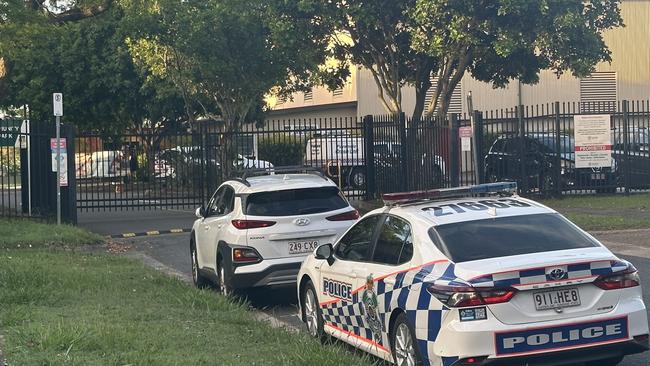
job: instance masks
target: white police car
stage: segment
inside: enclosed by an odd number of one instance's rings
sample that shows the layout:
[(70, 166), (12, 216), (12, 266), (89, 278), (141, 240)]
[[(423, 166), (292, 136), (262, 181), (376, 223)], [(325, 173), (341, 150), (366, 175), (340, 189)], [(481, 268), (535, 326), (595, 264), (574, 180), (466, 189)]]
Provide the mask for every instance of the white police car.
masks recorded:
[(582, 364), (604, 366), (617, 364), (625, 355), (648, 350), (648, 320), (636, 269), (629, 263), (618, 258), (591, 236), (548, 207), (517, 196), (515, 183), (495, 183), (464, 188), (384, 195), (387, 206), (369, 213), (347, 231), (335, 245), (322, 245), (302, 265), (298, 279), (301, 316), (312, 336), (319, 337), (329, 334), (386, 360), (393, 360), (399, 365), (551, 365)]

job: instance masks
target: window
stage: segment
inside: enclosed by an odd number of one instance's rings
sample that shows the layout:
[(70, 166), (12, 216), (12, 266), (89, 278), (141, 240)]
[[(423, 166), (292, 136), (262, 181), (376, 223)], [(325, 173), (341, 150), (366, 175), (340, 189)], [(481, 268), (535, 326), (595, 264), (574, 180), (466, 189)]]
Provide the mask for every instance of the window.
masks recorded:
[(388, 216), (382, 227), (378, 237), (372, 260), (374, 262), (395, 265), (406, 263), (411, 259), (413, 251), (412, 237), (410, 225), (406, 221), (392, 216)]
[(339, 97), (343, 95), (343, 90), (342, 88), (338, 88), (338, 89), (333, 90), (333, 92), (332, 92), (334, 97)]
[(371, 216), (363, 219), (353, 226), (341, 239), (335, 249), (335, 254), (339, 259), (354, 261), (364, 261), (368, 259), (369, 251), (375, 230), (381, 216), (377, 215), (375, 216)]
[(451, 260), (456, 263), (493, 258), (535, 253), (572, 249), (596, 247), (596, 243), (573, 226), (564, 218), (558, 214), (531, 214), (533, 215), (514, 216), (470, 221), (441, 225), (430, 229), (429, 234), (435, 245)]
[(208, 205), (209, 212), (207, 213), (211, 216), (220, 216), (225, 215), (231, 212), (234, 208), (234, 201), (235, 195), (234, 191), (231, 187), (227, 186), (223, 186), (214, 194), (210, 201)]
[(305, 214), (312, 214), (326, 212), (336, 210), (347, 207), (348, 203), (343, 197), (337, 187), (324, 187), (320, 188), (311, 188), (255, 193), (250, 195), (246, 201), (246, 214), (257, 216), (289, 216)]

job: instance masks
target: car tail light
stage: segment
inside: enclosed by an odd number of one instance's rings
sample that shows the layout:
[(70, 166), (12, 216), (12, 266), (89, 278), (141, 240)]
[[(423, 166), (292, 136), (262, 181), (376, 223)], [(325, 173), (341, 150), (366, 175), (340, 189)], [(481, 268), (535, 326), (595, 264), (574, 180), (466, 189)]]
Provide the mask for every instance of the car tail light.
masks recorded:
[(277, 223), (272, 221), (250, 220), (232, 220), (232, 223), (234, 227), (241, 230), (259, 228), (263, 228), (272, 226), (276, 224)]
[(604, 276), (600, 276), (594, 283), (595, 285), (604, 290), (608, 290), (621, 289), (639, 286), (640, 284), (640, 278), (636, 268), (631, 265), (625, 271)]
[(450, 286), (430, 284), (427, 288), (430, 293), (447, 306), (452, 307), (466, 307), (504, 303), (510, 301), (516, 293), (516, 289), (508, 288), (476, 289), (470, 286)]
[(357, 210), (353, 210), (347, 212), (327, 217), (326, 219), (329, 221), (342, 221), (357, 220), (360, 216), (358, 211)]
[(256, 262), (261, 259), (258, 253), (254, 249), (250, 248), (235, 248), (233, 251), (233, 262), (238, 263)]

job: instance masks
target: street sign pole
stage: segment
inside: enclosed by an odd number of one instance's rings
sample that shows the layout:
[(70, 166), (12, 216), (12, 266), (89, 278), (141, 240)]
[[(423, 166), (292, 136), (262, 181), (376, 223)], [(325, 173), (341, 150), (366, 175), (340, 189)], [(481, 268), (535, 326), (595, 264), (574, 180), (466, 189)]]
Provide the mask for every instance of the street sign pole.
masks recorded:
[(61, 164), (60, 157), (61, 159), (60, 146), (61, 141), (60, 138), (60, 118), (58, 115), (56, 118), (56, 143), (57, 147), (56, 156), (57, 185), (57, 225), (61, 225), (61, 174), (60, 176), (61, 168)]
[(27, 152), (27, 167), (28, 175), (27, 179), (28, 183), (28, 214), (31, 218), (32, 214), (32, 199), (31, 168), (31, 136), (30, 113), (29, 106), (25, 105), (24, 113), (24, 117), (26, 121), (26, 136), (25, 136)]
[(56, 118), (56, 164), (57, 186), (57, 225), (61, 225), (61, 152), (60, 123), (60, 118), (63, 114), (63, 95), (60, 93), (53, 93), (53, 108), (54, 114)]

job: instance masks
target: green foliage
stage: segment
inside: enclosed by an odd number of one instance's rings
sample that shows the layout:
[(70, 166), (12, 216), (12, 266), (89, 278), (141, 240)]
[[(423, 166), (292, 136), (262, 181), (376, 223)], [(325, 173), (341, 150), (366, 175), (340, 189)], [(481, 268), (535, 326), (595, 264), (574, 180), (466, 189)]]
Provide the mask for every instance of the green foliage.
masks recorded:
[(427, 112), (432, 113), (439, 97), (445, 113), (454, 89), (467, 70), (479, 81), (491, 82), (495, 87), (503, 87), (513, 78), (528, 84), (539, 81), (539, 72), (544, 69), (551, 69), (559, 75), (567, 70), (576, 76), (584, 76), (592, 72), (598, 62), (611, 60), (610, 52), (603, 40), (602, 31), (622, 25), (618, 0), (591, 1), (575, 0), (552, 0), (540, 1), (518, 0), (462, 0), (454, 1), (432, 0), (416, 0), (415, 8), (409, 13), (415, 24), (412, 30), (412, 48), (440, 60), (437, 75), (440, 79), (434, 93), (435, 97)]
[(289, 136), (275, 135), (258, 140), (258, 147), (259, 159), (271, 162), (275, 166), (288, 166), (303, 165), (306, 143), (298, 140), (292, 139), (293, 136)]
[(12, 147), (0, 147), (0, 176), (13, 176), (20, 173), (20, 151)]
[(195, 1), (159, 0), (154, 5), (148, 0), (125, 1), (127, 11), (141, 31), (129, 39), (128, 43), (131, 54), (141, 67), (153, 75), (172, 81), (187, 103), (192, 102), (200, 105), (202, 114), (210, 117), (216, 108), (225, 122), (227, 131), (237, 131), (243, 122), (249, 121), (252, 112), (257, 112), (265, 94), (275, 87), (285, 91), (302, 89), (307, 85), (312, 74), (325, 59), (325, 50), (330, 34), (329, 30), (322, 26), (315, 10), (321, 2), (313, 0), (292, 1), (276, 0), (219, 0)]

